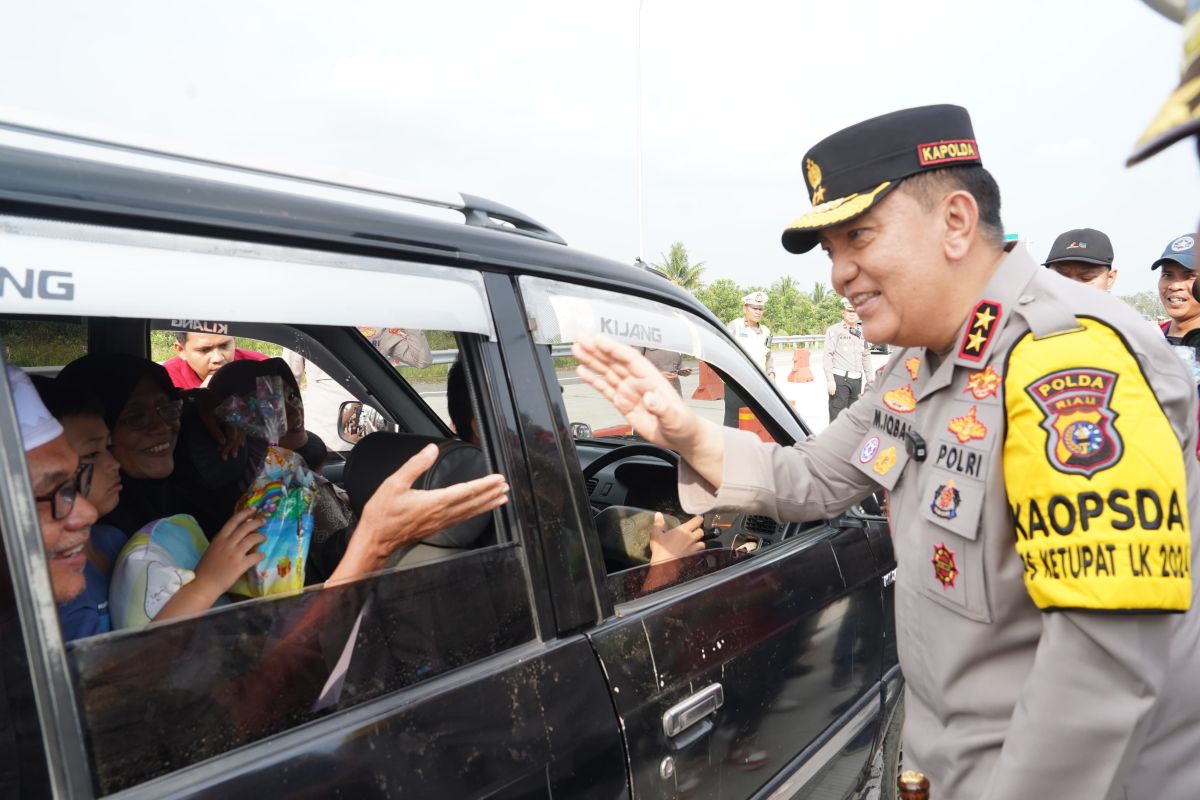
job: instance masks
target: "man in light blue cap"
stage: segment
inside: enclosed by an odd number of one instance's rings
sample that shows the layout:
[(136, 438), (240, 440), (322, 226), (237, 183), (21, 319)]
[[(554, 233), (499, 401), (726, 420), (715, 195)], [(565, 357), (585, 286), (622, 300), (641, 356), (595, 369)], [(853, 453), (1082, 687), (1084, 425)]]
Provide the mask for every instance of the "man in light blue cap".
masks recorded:
[(1159, 259), (1152, 264), (1151, 269), (1161, 269), (1158, 285), (1160, 300), (1170, 320), (1161, 327), (1170, 344), (1179, 345), (1187, 333), (1200, 327), (1200, 303), (1193, 297), (1192, 288), (1196, 276), (1195, 267), (1196, 239), (1200, 234), (1190, 233), (1175, 237), (1168, 243)]

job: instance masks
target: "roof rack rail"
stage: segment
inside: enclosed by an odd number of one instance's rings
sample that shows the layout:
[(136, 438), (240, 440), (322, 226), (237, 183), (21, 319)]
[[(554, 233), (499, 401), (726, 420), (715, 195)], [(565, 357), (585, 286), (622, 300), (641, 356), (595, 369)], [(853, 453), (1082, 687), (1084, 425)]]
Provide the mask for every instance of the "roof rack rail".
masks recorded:
[(383, 210), (405, 212), (400, 203), (414, 203), (461, 212), (467, 225), (522, 235), (564, 245), (566, 241), (555, 232), (515, 209), (474, 195), (425, 189), (360, 174), (324, 174), (278, 166), (253, 166), (182, 153), (165, 147), (123, 144), (110, 131), (103, 135), (68, 132), (61, 121), (38, 118), (28, 113), (0, 107), (0, 147), (11, 147), (121, 166), (185, 175), (195, 178), (311, 197)]
[(460, 208), (468, 225), (517, 233), (555, 243), (565, 245), (566, 241), (556, 233), (530, 217), (510, 207), (476, 196), (463, 193), (461, 196), (465, 205)]

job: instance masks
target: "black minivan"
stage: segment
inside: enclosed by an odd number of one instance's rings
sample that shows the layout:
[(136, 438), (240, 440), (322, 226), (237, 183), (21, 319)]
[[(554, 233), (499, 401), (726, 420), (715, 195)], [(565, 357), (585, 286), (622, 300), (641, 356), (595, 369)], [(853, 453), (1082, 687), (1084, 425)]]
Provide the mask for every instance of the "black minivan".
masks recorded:
[[(7, 378), (0, 369), (2, 580), (0, 584), (0, 775), (5, 795), (161, 797), (891, 797), (898, 760), (902, 686), (894, 643), (892, 541), (877, 506), (818, 523), (786, 524), (727, 508), (704, 517), (705, 550), (663, 561), (648, 557), (647, 519), (655, 510), (680, 520), (676, 454), (639, 440), (607, 402), (575, 377), (567, 344), (600, 329), (636, 347), (679, 353), (686, 368), (680, 391), (700, 414), (722, 421), (726, 385), (745, 399), (738, 425), (787, 447), (810, 434), (784, 398), (696, 299), (650, 272), (574, 251), (549, 229), (513, 209), (465, 194), (413, 195), (215, 163), (0, 123), (0, 338), (4, 362), (47, 375), (84, 353), (125, 353), (163, 361), (179, 331), (219, 331), (297, 366), (309, 426), (328, 446), (323, 475), (351, 492), (357, 442), (368, 429), (385, 432), (396, 453), (455, 438), (446, 373), (454, 362), (464, 374), (481, 458), (511, 485), (511, 500), (463, 536), (432, 540), (361, 581), (220, 606), (195, 616), (63, 642)], [(406, 362), (380, 346), (380, 330), (423, 338), (427, 357)], [(439, 479), (460, 480), (451, 464)]]

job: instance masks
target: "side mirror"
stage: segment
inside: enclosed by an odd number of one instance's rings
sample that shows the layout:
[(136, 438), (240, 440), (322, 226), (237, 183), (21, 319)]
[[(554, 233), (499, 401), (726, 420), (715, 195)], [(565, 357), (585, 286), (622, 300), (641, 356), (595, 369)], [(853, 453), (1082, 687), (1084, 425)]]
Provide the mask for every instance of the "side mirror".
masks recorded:
[(338, 436), (344, 441), (352, 444), (357, 442), (369, 434), (386, 428), (386, 420), (379, 411), (358, 401), (347, 401), (340, 404), (338, 418)]
[(593, 432), (591, 428), (587, 423), (578, 422), (574, 422), (569, 425), (573, 439), (587, 439), (593, 437)]

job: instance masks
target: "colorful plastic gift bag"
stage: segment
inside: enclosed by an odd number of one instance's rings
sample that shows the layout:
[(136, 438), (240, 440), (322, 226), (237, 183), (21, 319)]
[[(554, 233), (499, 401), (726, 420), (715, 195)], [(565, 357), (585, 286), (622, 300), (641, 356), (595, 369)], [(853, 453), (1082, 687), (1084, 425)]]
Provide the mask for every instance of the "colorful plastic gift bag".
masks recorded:
[(230, 593), (254, 597), (296, 593), (303, 589), (306, 560), (313, 532), (313, 511), (317, 494), (316, 478), (297, 454), (275, 445), (279, 436), (287, 427), (282, 378), (259, 376), (256, 381), (255, 397), (231, 396), (218, 407), (217, 415), (252, 434), (269, 442), (264, 462), (251, 485), (237, 503), (236, 510), (253, 509), (266, 520), (259, 532), (267, 538), (257, 549), (264, 554), (264, 559), (230, 587)]

